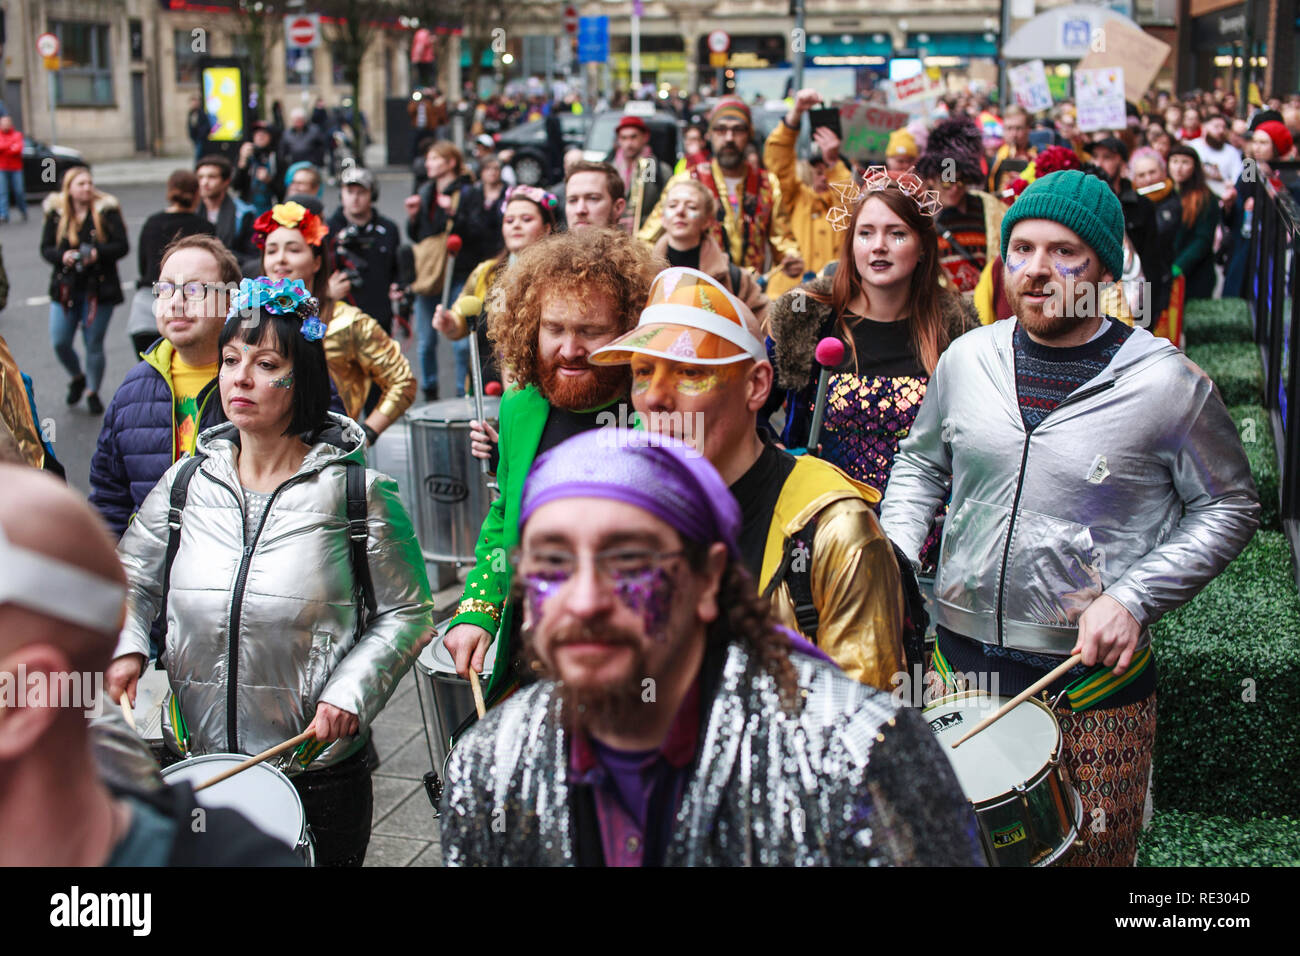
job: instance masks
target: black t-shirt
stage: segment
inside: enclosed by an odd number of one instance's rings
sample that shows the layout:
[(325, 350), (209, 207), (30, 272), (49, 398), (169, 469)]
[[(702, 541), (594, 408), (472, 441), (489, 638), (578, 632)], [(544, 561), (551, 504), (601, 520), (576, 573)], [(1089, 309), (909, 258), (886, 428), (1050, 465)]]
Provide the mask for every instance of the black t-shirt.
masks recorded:
[(617, 415), (617, 401), (627, 401), (626, 396), (621, 396), (611, 402), (594, 410), (577, 411), (551, 406), (537, 451), (537, 457), (559, 445), (569, 438), (598, 426), (598, 417), (611, 410)]
[(795, 466), (795, 457), (768, 444), (753, 465), (729, 488), (742, 510), (742, 525), (739, 542), (742, 559), (757, 585), (772, 517), (783, 486)]
[(690, 250), (682, 251), (674, 249), (670, 243), (667, 248), (667, 259), (671, 267), (685, 267), (699, 270), (700, 244)]
[[(927, 378), (924, 367), (914, 353), (908, 321), (883, 322), (856, 316), (850, 313), (847, 318), (852, 330), (857, 361), (857, 374), (860, 378), (881, 377), (896, 378), (900, 377)], [(843, 369), (852, 371), (852, 356), (846, 356)]]

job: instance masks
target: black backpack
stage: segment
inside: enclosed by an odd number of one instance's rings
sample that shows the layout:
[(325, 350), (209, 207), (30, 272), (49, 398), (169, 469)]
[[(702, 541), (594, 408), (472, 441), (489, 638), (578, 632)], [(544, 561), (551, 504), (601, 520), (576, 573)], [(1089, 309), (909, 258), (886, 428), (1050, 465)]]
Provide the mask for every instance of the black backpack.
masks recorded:
[[(819, 614), (813, 600), (811, 581), (811, 566), (817, 519), (815, 515), (805, 526), (784, 541), (784, 559), (762, 595), (769, 598), (783, 580), (787, 584), (794, 607), (795, 616), (800, 632), (815, 644), (819, 623)], [(890, 541), (899, 570), (904, 602), (902, 641), (907, 671), (911, 674), (915, 667), (925, 665), (925, 639), (929, 618), (912, 563), (897, 546)]]
[[(366, 550), (368, 505), (366, 494), (364, 464), (350, 460), (345, 462), (347, 470), (347, 509), (351, 558), (358, 592), (355, 596), (364, 611), (358, 614), (356, 636), (360, 637), (368, 620), (376, 616), (377, 604)], [(193, 455), (186, 459), (178, 472), (171, 491), (168, 521), (169, 531), (162, 585), (162, 610), (165, 615), (172, 566), (179, 547), (182, 518), (191, 479), (206, 455)]]

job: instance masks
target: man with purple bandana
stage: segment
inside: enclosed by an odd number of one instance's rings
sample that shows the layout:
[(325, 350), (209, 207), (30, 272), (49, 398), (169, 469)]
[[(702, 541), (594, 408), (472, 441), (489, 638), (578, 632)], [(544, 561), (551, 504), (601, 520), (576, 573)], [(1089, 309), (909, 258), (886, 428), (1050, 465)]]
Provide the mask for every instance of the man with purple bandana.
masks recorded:
[(450, 865), (977, 865), (982, 863), (972, 813), (940, 748), (917, 712), (843, 675), (811, 646), (775, 625), (740, 564), (740, 510), (719, 474), (695, 451), (668, 437), (607, 427), (579, 434), (537, 459), (523, 492), (516, 589), (522, 610), (527, 654), (543, 678), (494, 707), (458, 744), (449, 761), (441, 818), (443, 860)]

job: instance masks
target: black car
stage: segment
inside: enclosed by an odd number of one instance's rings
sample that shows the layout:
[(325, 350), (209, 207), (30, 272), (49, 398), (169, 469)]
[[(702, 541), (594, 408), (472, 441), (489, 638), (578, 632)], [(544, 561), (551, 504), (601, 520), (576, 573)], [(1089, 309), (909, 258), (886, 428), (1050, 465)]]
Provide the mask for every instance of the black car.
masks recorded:
[(65, 147), (47, 145), (25, 135), (22, 154), (25, 194), (30, 198), (38, 198), (60, 189), (64, 175), (68, 169), (88, 165), (79, 151)]
[[(547, 153), (546, 120), (540, 119), (518, 125), (495, 137), (497, 150), (511, 149), (514, 153), (511, 164), (519, 183), (529, 185), (544, 186), (552, 182), (552, 176), (559, 172), (550, 169)], [(585, 115), (561, 112), (559, 115), (565, 150), (572, 148), (581, 148), (585, 139), (587, 123)]]
[[(640, 116), (650, 130), (650, 144), (655, 156), (672, 167), (678, 159), (681, 125), (675, 114), (657, 109), (653, 114)], [(583, 148), (585, 159), (596, 162), (604, 161), (614, 150), (617, 144), (617, 125), (626, 113), (622, 111), (613, 110), (599, 113), (594, 116)]]

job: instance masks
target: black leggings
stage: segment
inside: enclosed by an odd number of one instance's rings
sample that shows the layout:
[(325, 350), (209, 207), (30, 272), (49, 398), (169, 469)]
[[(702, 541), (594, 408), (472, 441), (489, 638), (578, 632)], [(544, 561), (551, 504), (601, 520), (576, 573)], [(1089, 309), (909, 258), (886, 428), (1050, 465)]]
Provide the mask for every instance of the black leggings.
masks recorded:
[(341, 763), (325, 769), (300, 773), (290, 778), (302, 799), (307, 820), (313, 834), (316, 865), (320, 867), (359, 867), (363, 864), (371, 832), (373, 809), (372, 768), (378, 765), (378, 757), (370, 740), (362, 749)]

